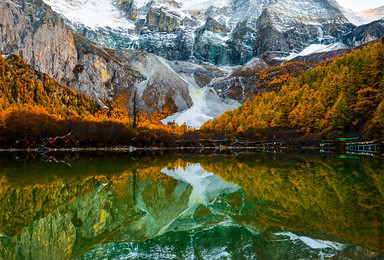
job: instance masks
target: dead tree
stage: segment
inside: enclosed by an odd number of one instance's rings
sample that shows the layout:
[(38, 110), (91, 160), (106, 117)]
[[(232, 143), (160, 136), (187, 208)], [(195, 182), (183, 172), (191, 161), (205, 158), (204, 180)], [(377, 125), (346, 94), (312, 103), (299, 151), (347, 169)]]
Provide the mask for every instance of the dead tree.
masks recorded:
[(137, 90), (134, 91), (133, 100), (133, 128), (137, 129), (137, 125), (138, 109), (138, 105), (137, 94)]

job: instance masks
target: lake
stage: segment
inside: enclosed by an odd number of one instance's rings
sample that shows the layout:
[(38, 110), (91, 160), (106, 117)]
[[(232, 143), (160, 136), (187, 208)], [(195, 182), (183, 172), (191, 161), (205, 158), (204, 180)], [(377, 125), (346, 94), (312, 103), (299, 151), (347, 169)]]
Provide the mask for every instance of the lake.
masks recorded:
[(132, 153), (5, 153), (1, 153), (0, 198), (0, 259), (220, 259), (383, 259), (384, 249), (384, 158), (345, 156), (310, 153), (248, 153), (136, 152)]

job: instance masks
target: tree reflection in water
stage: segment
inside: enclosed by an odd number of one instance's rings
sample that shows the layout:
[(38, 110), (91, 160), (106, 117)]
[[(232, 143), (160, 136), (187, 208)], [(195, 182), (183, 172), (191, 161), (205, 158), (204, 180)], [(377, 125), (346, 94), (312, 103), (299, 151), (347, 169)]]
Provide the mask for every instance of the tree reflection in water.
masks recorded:
[(317, 258), (334, 256), (358, 259), (377, 257), (377, 253), (383, 253), (384, 223), (383, 193), (384, 189), (384, 161), (378, 158), (342, 159), (330, 156), (282, 154), (278, 155), (262, 154), (234, 155), (199, 155), (189, 154), (139, 155), (134, 158), (127, 154), (71, 154), (63, 156), (55, 155), (56, 160), (43, 160), (37, 155), (28, 160), (2, 155), (0, 185), (0, 259), (50, 259), (53, 255), (57, 258), (95, 258), (102, 256), (113, 259), (123, 255), (132, 258), (189, 258), (206, 259), (215, 257), (224, 258), (278, 259)]

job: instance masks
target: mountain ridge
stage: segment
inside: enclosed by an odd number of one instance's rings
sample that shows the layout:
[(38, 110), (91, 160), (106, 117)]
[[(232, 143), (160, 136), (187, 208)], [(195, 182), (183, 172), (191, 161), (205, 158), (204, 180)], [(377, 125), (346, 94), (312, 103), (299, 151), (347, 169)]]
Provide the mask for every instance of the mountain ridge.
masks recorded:
[[(277, 51), (284, 56), (295, 50), (299, 52), (309, 45), (315, 43), (334, 43), (343, 35), (351, 31), (354, 27), (345, 17), (334, 0), (322, 0), (315, 3), (307, 0), (295, 1), (285, 0), (273, 1), (269, 0), (259, 1), (242, 0), (226, 1), (201, 1), (201, 8), (197, 2), (195, 10), (189, 6), (185, 7), (181, 1), (138, 1), (128, 0), (109, 3), (116, 11), (113, 15), (130, 24), (126, 29), (119, 27), (119, 23), (113, 23), (109, 26), (88, 26), (86, 22), (82, 25), (73, 14), (69, 7), (59, 1), (44, 0), (57, 11), (67, 18), (68, 24), (88, 38), (110, 48), (127, 49), (127, 48), (142, 49), (170, 60), (186, 60), (211, 63), (216, 65), (225, 64), (244, 64), (255, 56), (259, 57), (266, 51)], [(73, 4), (72, 9), (83, 9), (82, 4)], [(256, 40), (265, 39), (268, 44), (262, 44)], [(271, 43), (277, 40), (281, 42), (276, 46)], [(298, 39), (297, 35), (307, 35), (302, 39)]]

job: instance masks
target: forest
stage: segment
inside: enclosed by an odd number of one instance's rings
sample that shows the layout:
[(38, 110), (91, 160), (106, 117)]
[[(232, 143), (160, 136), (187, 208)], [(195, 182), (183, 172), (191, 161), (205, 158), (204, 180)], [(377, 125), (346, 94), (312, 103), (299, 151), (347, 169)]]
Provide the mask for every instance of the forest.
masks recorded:
[(202, 130), (250, 137), (254, 139), (273, 138), (283, 139), (296, 138), (309, 138), (313, 139), (330, 138), (349, 136), (360, 136), (366, 139), (373, 138), (382, 138), (384, 134), (384, 50), (383, 41), (365, 47), (335, 59), (327, 65), (320, 65), (308, 70), (298, 77), (292, 79), (271, 91), (267, 92), (260, 92), (236, 110), (227, 112), (220, 117), (203, 125)]
[(121, 97), (117, 96), (114, 101), (109, 104), (110, 109), (106, 110), (98, 105), (95, 100), (72, 89), (66, 87), (57, 82), (46, 74), (35, 71), (31, 66), (27, 65), (21, 57), (13, 55), (5, 59), (0, 54), (0, 147), (24, 148), (45, 145), (49, 147), (99, 147), (129, 145), (142, 146), (171, 146), (181, 135), (191, 131), (186, 125), (178, 126), (170, 126), (164, 125), (159, 121), (168, 115), (169, 111), (165, 110), (160, 112), (156, 111), (150, 116), (143, 111), (137, 111), (137, 126), (133, 128), (133, 115), (129, 111)]
[(5, 59), (0, 54), (0, 147), (24, 148), (45, 145), (49, 147), (104, 147), (109, 146), (166, 147), (184, 145), (199, 145), (199, 140), (220, 139), (263, 141), (280, 140), (294, 142), (305, 140), (313, 143), (319, 140), (358, 136), (363, 139), (382, 138), (384, 134), (384, 45), (382, 41), (325, 62), (308, 64), (295, 62), (291, 62), (270, 67), (255, 75), (258, 92), (249, 96), (246, 102), (237, 109), (225, 113), (220, 117), (204, 124), (200, 130), (190, 129), (185, 125), (163, 125), (160, 120), (172, 113), (167, 108), (162, 111), (156, 111), (150, 115), (137, 110), (135, 123), (132, 111), (119, 94), (109, 105), (109, 110), (102, 108), (92, 99), (60, 84), (46, 74), (36, 71), (17, 55), (13, 55)]

